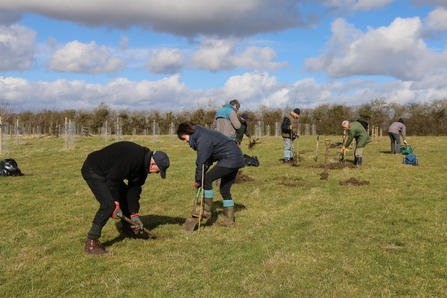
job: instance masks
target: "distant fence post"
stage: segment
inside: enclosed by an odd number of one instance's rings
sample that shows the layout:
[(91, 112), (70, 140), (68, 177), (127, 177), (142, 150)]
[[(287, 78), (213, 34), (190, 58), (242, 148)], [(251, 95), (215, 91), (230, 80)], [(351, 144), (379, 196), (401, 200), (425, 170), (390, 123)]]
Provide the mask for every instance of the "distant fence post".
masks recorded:
[(154, 120), (152, 125), (151, 127), (153, 139), (154, 142), (157, 142), (158, 137), (159, 133), (159, 124), (154, 121), (156, 120)]
[(171, 122), (169, 126), (169, 134), (171, 137), (172, 138), (174, 137), (175, 133), (175, 127), (173, 122)]

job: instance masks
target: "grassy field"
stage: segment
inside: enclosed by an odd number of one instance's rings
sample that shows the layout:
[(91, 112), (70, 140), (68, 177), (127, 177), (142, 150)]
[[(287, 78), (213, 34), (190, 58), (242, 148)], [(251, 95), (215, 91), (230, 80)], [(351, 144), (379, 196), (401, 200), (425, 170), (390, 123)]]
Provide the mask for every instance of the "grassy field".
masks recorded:
[[(304, 136), (299, 139), (298, 148), (302, 161), (296, 167), (279, 163), (283, 149), (282, 138), (264, 137), (250, 152), (245, 139), (242, 148), (244, 153), (258, 156), (261, 166), (242, 169), (242, 174), (254, 180), (234, 185), (232, 190), (237, 210), (235, 228), (222, 228), (205, 224), (199, 233), (185, 234), (181, 228), (192, 207), (194, 196), (193, 180), (196, 154), (187, 144), (168, 136), (159, 137), (156, 142), (150, 137), (124, 137), (155, 150), (163, 150), (169, 154), (171, 162), (165, 181), (155, 174), (149, 175), (143, 190), (140, 213), (147, 228), (159, 235), (170, 236), (169, 240), (119, 240), (115, 220), (110, 220), (104, 228), (101, 240), (114, 255), (103, 257), (84, 255), (83, 250), (85, 238), (98, 205), (80, 174), (80, 169), (87, 154), (110, 143), (98, 137), (76, 139), (76, 150), (65, 150), (63, 138), (23, 139), (21, 147), (10, 144), (10, 154), (1, 158), (15, 158), (25, 177), (1, 177), (0, 208), (0, 250), (1, 258), (0, 297), (447, 297), (446, 211), (447, 207), (445, 180), (447, 144), (444, 137), (407, 137), (419, 159), (419, 167), (402, 165), (402, 157), (389, 154), (389, 137), (377, 138), (365, 148), (362, 168), (328, 169), (328, 180), (322, 180), (320, 174), (324, 171), (325, 153), (324, 137), (320, 137), (318, 161), (314, 161), (316, 136)], [(214, 205), (220, 222), (222, 218), (221, 197), (217, 193)], [(369, 181), (368, 185), (339, 185), (352, 177), (361, 181)], [(338, 148), (330, 148), (329, 159), (338, 153)], [(332, 143), (341, 141), (341, 137), (331, 136)]]

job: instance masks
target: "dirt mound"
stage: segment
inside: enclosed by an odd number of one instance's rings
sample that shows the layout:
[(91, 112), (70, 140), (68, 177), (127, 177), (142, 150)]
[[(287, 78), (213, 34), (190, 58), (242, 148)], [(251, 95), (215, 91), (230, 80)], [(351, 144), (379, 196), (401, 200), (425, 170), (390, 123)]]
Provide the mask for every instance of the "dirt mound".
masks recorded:
[(323, 172), (320, 174), (321, 178), (319, 179), (324, 180), (328, 180), (328, 178), (329, 174), (327, 172)]
[(252, 181), (254, 181), (254, 179), (246, 175), (238, 173), (235, 179), (234, 183), (238, 184), (247, 182)]
[(340, 185), (345, 185), (352, 184), (356, 186), (369, 185), (370, 182), (368, 181), (360, 181), (356, 179), (353, 177), (351, 177), (351, 178), (345, 181), (340, 181)]

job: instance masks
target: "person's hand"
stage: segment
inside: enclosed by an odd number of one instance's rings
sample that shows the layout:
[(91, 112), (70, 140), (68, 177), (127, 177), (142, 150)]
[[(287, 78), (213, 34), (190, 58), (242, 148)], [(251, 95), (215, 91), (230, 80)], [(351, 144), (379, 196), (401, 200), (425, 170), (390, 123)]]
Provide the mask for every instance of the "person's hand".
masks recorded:
[(402, 142), (406, 145), (407, 145), (407, 141), (405, 140)]
[(135, 215), (131, 215), (131, 219), (134, 224), (132, 227), (133, 228), (138, 232), (141, 231), (143, 231), (144, 227), (143, 223), (142, 222), (139, 217), (139, 214), (133, 214)]
[(201, 183), (196, 183), (198, 182), (194, 183), (195, 191), (197, 191), (200, 186), (201, 188)]
[(120, 206), (119, 202), (115, 201), (115, 208), (113, 212), (112, 213), (111, 217), (114, 219), (118, 219), (122, 217), (123, 215), (123, 213), (120, 207)]
[(292, 130), (293, 129), (293, 125), (289, 125), (289, 129)]

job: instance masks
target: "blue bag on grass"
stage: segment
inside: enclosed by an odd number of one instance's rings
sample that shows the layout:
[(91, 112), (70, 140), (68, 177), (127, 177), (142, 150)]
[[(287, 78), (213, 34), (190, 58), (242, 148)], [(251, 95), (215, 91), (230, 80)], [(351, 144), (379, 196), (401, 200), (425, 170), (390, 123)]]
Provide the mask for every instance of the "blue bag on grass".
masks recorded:
[(418, 164), (418, 160), (415, 154), (414, 153), (410, 153), (403, 158), (403, 162), (404, 164), (413, 165), (417, 166)]

